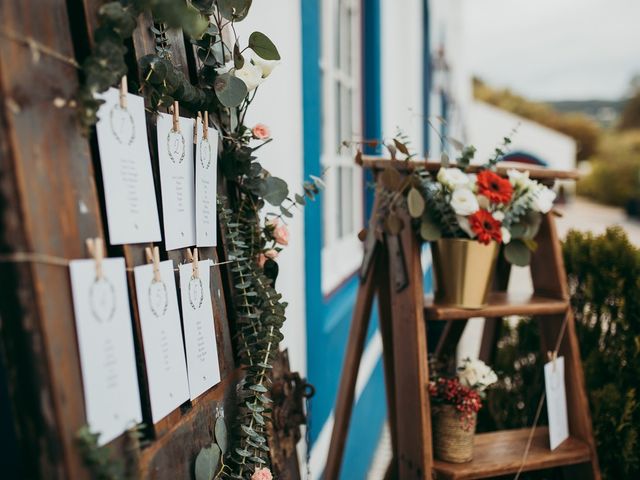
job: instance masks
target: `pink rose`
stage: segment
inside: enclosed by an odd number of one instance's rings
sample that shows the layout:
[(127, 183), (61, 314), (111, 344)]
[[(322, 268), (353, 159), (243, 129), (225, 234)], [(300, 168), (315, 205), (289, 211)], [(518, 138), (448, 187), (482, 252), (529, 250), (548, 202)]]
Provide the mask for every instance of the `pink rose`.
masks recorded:
[(288, 229), (286, 225), (282, 224), (276, 226), (273, 232), (273, 237), (276, 242), (281, 245), (288, 245), (289, 237), (289, 233)]
[(251, 480), (272, 480), (272, 475), (269, 469), (265, 468), (257, 469), (257, 467), (251, 478)]
[(255, 139), (260, 139), (262, 140), (270, 138), (270, 130), (268, 126), (260, 123), (255, 125), (252, 129), (252, 134)]
[(259, 254), (257, 262), (260, 267), (260, 268), (264, 268), (265, 262), (266, 264), (267, 259), (270, 259), (275, 260), (278, 256), (278, 252), (274, 249), (269, 249), (262, 253)]
[(269, 249), (264, 252), (264, 255), (269, 259), (275, 260), (278, 256), (278, 252), (274, 249)]

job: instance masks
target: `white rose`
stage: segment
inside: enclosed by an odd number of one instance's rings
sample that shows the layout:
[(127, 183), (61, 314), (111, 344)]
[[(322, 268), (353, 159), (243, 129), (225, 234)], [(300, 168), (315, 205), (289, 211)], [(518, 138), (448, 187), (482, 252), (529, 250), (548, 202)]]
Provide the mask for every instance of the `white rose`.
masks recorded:
[(441, 168), (437, 175), (437, 179), (439, 182), (453, 190), (454, 190), (460, 187), (468, 186), (470, 182), (468, 176), (458, 168)]
[(478, 202), (475, 195), (470, 190), (463, 188), (457, 188), (453, 193), (451, 199), (451, 206), (457, 215), (465, 216), (470, 215), (477, 211), (479, 208)]
[(533, 197), (532, 206), (533, 210), (545, 214), (549, 212), (553, 206), (553, 203), (556, 197), (556, 195), (554, 191), (544, 186), (539, 185), (537, 189), (533, 193)]
[(502, 241), (504, 244), (508, 244), (511, 240), (511, 234), (509, 230), (505, 227), (501, 227), (501, 233)]
[(503, 222), (505, 215), (502, 211), (496, 211), (492, 213), (492, 215), (496, 221)]
[(274, 68), (280, 64), (280, 60), (267, 60), (263, 59), (256, 54), (252, 60), (252, 62), (262, 70), (262, 78), (266, 78), (270, 75)]
[(511, 183), (514, 187), (518, 187), (523, 188), (528, 186), (529, 180), (529, 171), (520, 171), (513, 169), (511, 169), (506, 172)]
[(255, 89), (262, 81), (262, 69), (248, 61), (246, 61), (242, 69), (235, 70), (234, 75), (245, 83), (249, 92)]
[(467, 387), (482, 391), (494, 383), (498, 381), (497, 375), (495, 373), (490, 367), (480, 360), (473, 360), (466, 358), (458, 369), (458, 377), (461, 383)]

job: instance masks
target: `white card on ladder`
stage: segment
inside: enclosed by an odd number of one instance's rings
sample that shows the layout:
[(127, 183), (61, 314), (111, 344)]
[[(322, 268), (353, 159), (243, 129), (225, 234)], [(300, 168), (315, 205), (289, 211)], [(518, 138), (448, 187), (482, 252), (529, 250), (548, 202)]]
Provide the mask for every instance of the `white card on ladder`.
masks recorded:
[(569, 437), (566, 397), (565, 380), (564, 357), (557, 357), (555, 362), (551, 361), (544, 366), (546, 397), (549, 427), (550, 447), (553, 450)]

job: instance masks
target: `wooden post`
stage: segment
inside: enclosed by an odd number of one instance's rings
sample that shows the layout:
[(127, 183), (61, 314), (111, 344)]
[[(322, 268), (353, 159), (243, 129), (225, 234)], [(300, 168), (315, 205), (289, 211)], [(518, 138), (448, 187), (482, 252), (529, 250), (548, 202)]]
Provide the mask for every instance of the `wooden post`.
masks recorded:
[(408, 215), (404, 214), (402, 219), (405, 226), (399, 236), (400, 244), (405, 257), (408, 285), (400, 291), (393, 287), (395, 278), (401, 269), (397, 263), (402, 261), (400, 257), (391, 255), (389, 265), (391, 280), (392, 331), (395, 398), (395, 423), (397, 431), (397, 464), (398, 478), (403, 480), (431, 478), (432, 460), (431, 425), (428, 389), (428, 363), (426, 329), (424, 314), (423, 274), (420, 259), (420, 243), (413, 230)]

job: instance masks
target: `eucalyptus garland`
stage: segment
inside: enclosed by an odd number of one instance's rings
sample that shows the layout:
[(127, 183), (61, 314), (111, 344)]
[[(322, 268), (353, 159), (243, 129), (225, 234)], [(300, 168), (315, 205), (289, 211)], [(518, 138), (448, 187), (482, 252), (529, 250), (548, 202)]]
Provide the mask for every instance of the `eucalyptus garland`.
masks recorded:
[[(141, 89), (153, 110), (169, 107), (176, 100), (191, 111), (206, 111), (221, 135), (220, 166), (229, 187), (229, 197), (220, 199), (218, 207), (234, 281), (234, 300), (238, 357), (245, 374), (238, 388), (239, 412), (229, 447), (220, 444), (218, 429), (213, 444), (203, 447), (198, 456), (196, 474), (197, 480), (217, 478), (250, 479), (256, 470), (271, 467), (266, 424), (270, 421), (270, 377), (273, 361), (283, 336), (281, 330), (285, 317), (286, 304), (274, 287), (278, 269), (274, 258), (281, 249), (278, 232), (284, 222), (309, 200), (313, 200), (323, 187), (322, 179), (316, 177), (304, 182), (300, 193), (290, 194), (286, 181), (270, 174), (259, 162), (255, 152), (271, 140), (264, 127), (252, 129), (245, 125), (245, 116), (261, 84), (281, 58), (276, 47), (262, 32), (252, 32), (243, 48), (233, 25), (248, 16), (252, 0), (123, 0), (106, 3), (100, 10), (93, 52), (84, 64), (85, 81), (78, 94), (80, 123), (87, 128), (96, 123), (100, 102), (95, 95), (118, 83), (127, 70), (124, 58), (126, 51), (125, 42), (133, 33), (139, 13), (149, 10), (155, 23), (152, 31), (156, 39), (156, 52), (138, 59), (143, 78)], [(197, 83), (193, 84), (172, 62), (169, 41), (165, 31), (169, 28), (181, 28), (191, 40), (200, 62)]]

